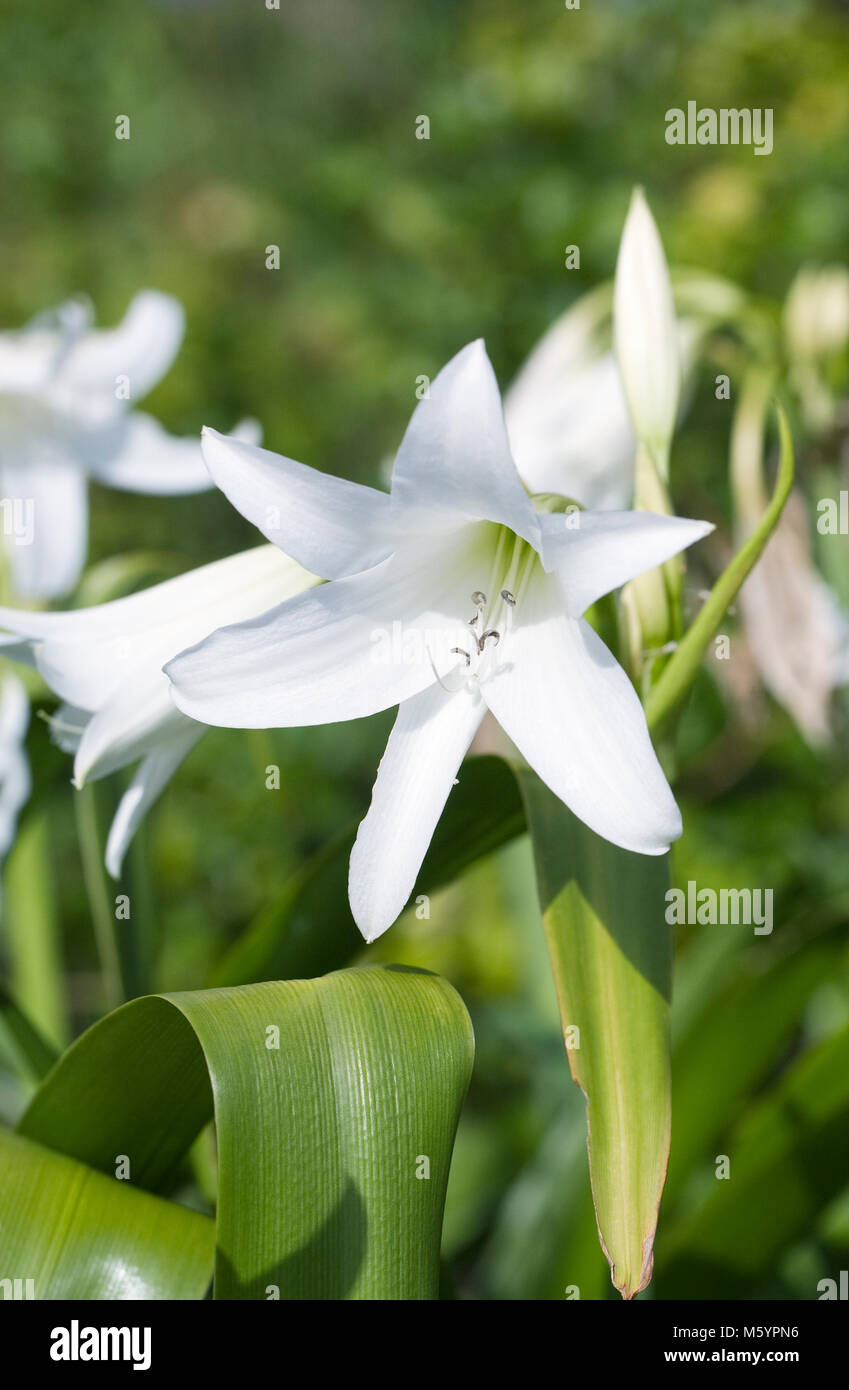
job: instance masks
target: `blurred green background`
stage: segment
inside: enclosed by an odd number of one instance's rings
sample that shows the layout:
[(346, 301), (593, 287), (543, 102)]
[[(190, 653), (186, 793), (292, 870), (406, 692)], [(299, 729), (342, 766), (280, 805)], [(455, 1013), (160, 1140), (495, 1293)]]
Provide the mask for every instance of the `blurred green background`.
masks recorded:
[[(672, 264), (707, 267), (779, 302), (801, 263), (849, 260), (849, 5), (793, 0), (696, 6), (675, 0), (586, 0), (577, 12), (554, 0), (334, 0), (207, 3), (47, 1), (5, 8), (0, 56), (1, 324), (9, 327), (77, 291), (91, 295), (101, 324), (115, 322), (140, 287), (173, 291), (187, 307), (188, 335), (176, 365), (145, 405), (177, 434), (257, 416), (269, 447), (326, 470), (378, 484), (414, 405), (416, 376), (433, 374), (465, 342), (482, 335), (504, 386), (548, 324), (578, 295), (611, 275), (631, 186), (645, 185)], [(840, 1044), (849, 1019), (849, 767), (844, 726), (825, 756), (814, 756), (779, 709), (764, 704), (753, 746), (706, 676), (687, 720), (681, 800), (686, 831), (675, 857), (680, 882), (773, 886), (777, 928), (769, 940), (735, 927), (682, 928), (677, 1002), (673, 1155), (651, 1296), (809, 1298), (849, 1260), (849, 1138), (843, 1125), (816, 1132), (801, 1189), (780, 1164), (757, 1168), (779, 1139), (787, 1079), (817, 1044)], [(520, 839), (432, 899), (430, 920), (405, 919), (368, 955), (436, 968), (458, 987), (475, 1018), (479, 1058), (455, 1158), (446, 1227), (447, 1282), (466, 1298), (561, 1298), (575, 1284), (584, 1298), (612, 1296), (588, 1197), (581, 1097), (568, 1078), (537, 912), (527, 843)], [(391, 715), (348, 726), (249, 735), (213, 730), (195, 750), (148, 820), (128, 872), (151, 880), (146, 913), (157, 988), (200, 987), (219, 956), (308, 859), (364, 813)], [(104, 1008), (75, 829), (69, 765), (34, 719), (29, 742), (37, 787), (23, 831), (49, 835), (53, 882), (43, 882), (43, 913), (57, 916), (66, 991), (61, 1001), (30, 1001), (47, 1032), (77, 1031)], [(135, 498), (92, 486), (92, 562), (130, 550), (162, 551), (162, 572), (177, 572), (254, 543), (255, 534), (218, 493), (184, 499)], [(728, 523), (727, 417), (702, 388), (675, 446), (673, 490), (680, 511)], [(667, 147), (663, 114), (690, 99), (712, 106), (775, 108), (775, 153), (765, 159), (744, 148)], [(750, 1198), (716, 1209), (715, 1155), (751, 1152)], [(580, 244), (581, 270), (563, 269), (563, 248)], [(265, 790), (267, 764), (280, 764), (281, 790)], [(115, 140), (115, 116), (130, 116), (131, 140)], [(9, 1115), (21, 1100), (8, 1078), (1, 1095)], [(415, 139), (417, 115), (430, 116), (430, 140)], [(265, 269), (267, 245), (280, 246), (280, 270)]]

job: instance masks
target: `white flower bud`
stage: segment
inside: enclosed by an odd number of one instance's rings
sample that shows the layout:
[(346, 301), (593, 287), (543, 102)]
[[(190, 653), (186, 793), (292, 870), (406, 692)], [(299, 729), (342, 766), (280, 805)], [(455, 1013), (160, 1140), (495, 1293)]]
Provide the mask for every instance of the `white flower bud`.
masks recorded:
[(849, 338), (849, 272), (843, 266), (833, 266), (820, 269), (804, 268), (798, 273), (789, 291), (784, 312), (784, 329), (789, 351), (794, 358), (808, 360), (828, 356), (841, 350)]
[(680, 352), (671, 283), (660, 237), (642, 191), (638, 188), (633, 194), (620, 245), (614, 287), (614, 343), (631, 418), (637, 436), (651, 452), (662, 474), (665, 470), (665, 459), (675, 426), (681, 382)]

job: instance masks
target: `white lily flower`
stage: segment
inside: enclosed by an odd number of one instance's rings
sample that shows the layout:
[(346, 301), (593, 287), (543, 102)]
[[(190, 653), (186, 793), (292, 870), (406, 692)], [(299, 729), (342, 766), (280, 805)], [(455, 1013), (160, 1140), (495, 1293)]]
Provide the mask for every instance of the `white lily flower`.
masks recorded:
[[(169, 369), (184, 334), (184, 314), (176, 298), (149, 290), (135, 297), (117, 329), (93, 330), (87, 306), (75, 300), (35, 319), (19, 332), (0, 334), (0, 488), (3, 530), (15, 591), (26, 598), (52, 598), (73, 589), (85, 561), (88, 527), (87, 477), (120, 489), (166, 495), (195, 492), (212, 486), (196, 439), (173, 438), (150, 416), (131, 408)], [(245, 427), (253, 438), (254, 426)]]
[(586, 507), (603, 510), (627, 508), (633, 495), (635, 438), (614, 353), (603, 342), (609, 339), (609, 295), (597, 291), (582, 297), (553, 323), (534, 348), (504, 396), (504, 411), (512, 453), (523, 479), (533, 492), (554, 492), (567, 495)]
[[(213, 476), (235, 505), (260, 526), (268, 516), (289, 518), (284, 548), (310, 569), (337, 578), (248, 622), (221, 629), (167, 665), (177, 707), (194, 718), (229, 727), (296, 726), (350, 720), (399, 704), (400, 708), (350, 862), (350, 900), (364, 938), (371, 941), (388, 928), (404, 907), (461, 762), (487, 708), (548, 786), (597, 833), (632, 851), (660, 855), (681, 832), (680, 814), (652, 747), (641, 705), (628, 678), (582, 615), (598, 598), (707, 534), (710, 524), (648, 513), (539, 511), (524, 488), (511, 455), (496, 379), (481, 341), (461, 351), (438, 376), (414, 413), (395, 462), (390, 496), (350, 484), (344, 497), (337, 480), (206, 430), (203, 450)], [(371, 552), (371, 568), (350, 574), (351, 556), (364, 546)]]
[(200, 640), (221, 622), (247, 619), (318, 581), (273, 546), (264, 545), (205, 566), (139, 593), (90, 608), (60, 613), (39, 613), (0, 608), (0, 625), (31, 641), (34, 660), (46, 682), (65, 701), (51, 722), (55, 740), (74, 757), (74, 783), (79, 786), (139, 760), (139, 766), (118, 807), (107, 841), (106, 866), (111, 875), (118, 878), (123, 856), (142, 818), (206, 728), (180, 713), (172, 702), (162, 664), (189, 644)]
[(620, 245), (614, 284), (614, 343), (635, 433), (650, 451), (662, 475), (665, 471), (665, 460), (675, 427), (681, 384), (681, 363), (672, 287), (660, 237), (642, 191), (638, 188), (633, 194)]
[[(557, 318), (530, 353), (504, 397), (504, 410), (512, 452), (522, 477), (532, 492), (557, 492), (575, 499), (583, 506), (601, 510), (629, 508), (634, 497), (636, 440), (615, 354), (612, 349), (611, 294), (607, 285), (586, 293)], [(677, 340), (683, 386), (691, 372), (710, 324), (737, 316), (743, 297), (734, 286), (705, 273), (689, 271), (677, 275), (676, 292), (680, 298)]]

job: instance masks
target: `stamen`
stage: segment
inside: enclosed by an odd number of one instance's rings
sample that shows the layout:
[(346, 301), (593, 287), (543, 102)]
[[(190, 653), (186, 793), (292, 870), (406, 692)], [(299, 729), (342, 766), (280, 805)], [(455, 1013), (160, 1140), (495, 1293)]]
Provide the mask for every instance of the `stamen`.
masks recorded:
[(475, 591), (471, 596), (471, 600), (475, 605), (477, 611), (473, 617), (469, 619), (467, 625), (474, 629), (481, 621), (487, 602), (485, 594), (481, 591)]
[[(465, 622), (474, 641), (474, 647), (469, 649), (457, 646), (450, 649), (452, 654), (463, 658), (463, 666), (457, 668), (449, 681), (460, 682), (455, 688), (477, 689), (479, 682), (489, 680), (493, 672), (495, 657), (486, 658), (488, 649), (508, 645), (514, 622), (514, 610), (521, 607), (530, 577), (537, 562), (537, 555), (529, 544), (505, 527), (498, 527), (499, 534), (492, 561), (492, 570), (486, 591), (477, 589), (470, 595), (476, 614)], [(487, 597), (487, 593), (499, 595), (491, 604)], [(447, 690), (450, 684), (437, 677)], [(436, 669), (431, 657), (431, 664), (436, 674)]]

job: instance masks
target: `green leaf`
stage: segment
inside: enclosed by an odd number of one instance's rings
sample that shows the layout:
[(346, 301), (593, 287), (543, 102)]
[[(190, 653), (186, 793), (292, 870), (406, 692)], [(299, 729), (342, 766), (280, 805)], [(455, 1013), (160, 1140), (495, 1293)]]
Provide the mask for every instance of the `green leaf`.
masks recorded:
[(21, 1297), (27, 1297), (26, 1280), (32, 1280), (31, 1296), (37, 1299), (151, 1300), (164, 1299), (202, 1299), (208, 1287), (214, 1254), (215, 1228), (210, 1218), (135, 1188), (130, 1182), (114, 1180), (71, 1158), (15, 1134), (0, 1130), (0, 1166), (5, 1213), (0, 1234), (3, 1277), (24, 1280)]
[[(285, 978), (316, 975), (345, 966), (363, 947), (363, 940), (350, 913), (347, 888), (348, 862), (357, 829), (355, 825), (312, 858), (285, 886), (279, 898), (261, 912), (211, 972), (210, 985), (239, 985), (266, 976)], [(515, 774), (500, 757), (473, 757), (464, 766), (432, 840), (413, 894), (431, 893), (462, 873), (468, 866), (522, 832), (526, 825)]]
[(420, 1299), (438, 1296), (441, 1222), (454, 1134), (471, 1069), (473, 1045), (469, 1019), (456, 991), (435, 975), (388, 965), (351, 970), (320, 979), (264, 983), (241, 988), (154, 996), (132, 1001), (91, 1028), (64, 1056), (42, 1085), (20, 1125), (22, 1134), (104, 1172), (113, 1173), (116, 1154), (128, 1155), (133, 1182), (147, 1189), (165, 1190), (197, 1134), (214, 1110), (219, 1158), (215, 1297), (235, 1299), (278, 1297), (285, 1299)]
[(63, 986), (59, 923), (52, 878), (48, 813), (42, 808), (31, 808), (24, 818), (5, 866), (3, 880), (4, 890), (3, 927), (9, 962), (10, 987), (16, 1001), (34, 1027), (51, 1044), (61, 1047), (67, 1042), (68, 1028)]
[(538, 1148), (508, 1189), (494, 1220), (480, 1263), (487, 1297), (502, 1300), (528, 1299), (547, 1300), (578, 1296), (582, 1299), (603, 1299), (611, 1293), (609, 1271), (599, 1249), (598, 1232), (587, 1177), (585, 1108), (578, 1090), (569, 1098), (546, 1131)]
[[(756, 968), (748, 955), (742, 972), (733, 973), (705, 1011), (676, 1043), (673, 1052), (673, 1115), (675, 1138), (670, 1164), (667, 1202), (671, 1201), (698, 1163), (713, 1160), (724, 1134), (748, 1097), (764, 1079), (796, 1035), (814, 989), (828, 979), (838, 967), (841, 947), (838, 939), (805, 942), (789, 956), (763, 949)], [(783, 924), (783, 931), (789, 936), (789, 924)]]
[(725, 1298), (757, 1297), (758, 1285), (772, 1277), (779, 1255), (790, 1243), (810, 1233), (818, 1215), (846, 1184), (846, 1136), (849, 1129), (849, 1028), (802, 1056), (729, 1137), (724, 1151), (730, 1160), (730, 1177), (718, 1181), (711, 1169), (707, 1197), (689, 1217), (679, 1223), (664, 1244), (659, 1286), (662, 1297), (711, 1298), (720, 1287)]
[(669, 1150), (670, 1120), (669, 1018), (671, 987), (672, 942), (663, 910), (669, 873), (668, 857), (641, 856), (616, 848), (590, 831), (531, 772), (520, 773), (535, 854), (539, 892), (571, 1071), (586, 1096), (591, 1182), (600, 1236), (614, 1284), (627, 1299), (646, 1287), (652, 1272), (652, 1249)]
[(653, 733), (661, 732), (688, 694), (707, 648), (744, 581), (756, 563), (777, 524), (793, 483), (794, 471), (793, 442), (785, 414), (781, 406), (776, 406), (780, 440), (780, 454), (777, 478), (772, 497), (758, 525), (744, 543), (715, 584), (697, 617), (688, 629), (649, 695), (646, 704), (646, 718)]
[(4, 987), (0, 984), (0, 1040), (5, 1055), (11, 1059), (16, 1071), (31, 1081), (39, 1081), (46, 1075), (57, 1059), (57, 1052), (43, 1037)]

